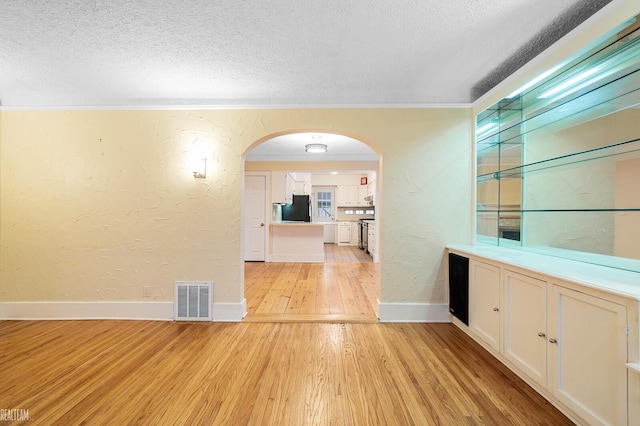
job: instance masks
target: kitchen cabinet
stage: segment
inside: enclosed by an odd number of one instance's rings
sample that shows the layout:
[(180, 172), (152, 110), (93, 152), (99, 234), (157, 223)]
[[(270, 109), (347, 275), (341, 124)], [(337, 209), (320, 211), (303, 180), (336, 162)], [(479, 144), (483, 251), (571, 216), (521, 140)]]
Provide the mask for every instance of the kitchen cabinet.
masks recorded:
[(547, 282), (526, 276), (509, 270), (505, 270), (503, 284), (503, 310), (504, 318), (503, 351), (505, 358), (511, 362), (519, 369), (542, 386), (547, 386)]
[(353, 185), (341, 185), (337, 187), (337, 192), (336, 197), (338, 206), (357, 206), (357, 186)]
[(344, 245), (351, 244), (351, 222), (345, 221), (338, 221), (338, 245)]
[(294, 189), (294, 182), (292, 177), (289, 173), (282, 171), (271, 171), (271, 203), (290, 204), (292, 201), (292, 197)]
[(312, 191), (311, 182), (311, 173), (295, 172), (288, 173), (292, 180), (292, 190), (294, 195), (310, 195)]
[(282, 171), (271, 171), (271, 185), (272, 203), (288, 204), (292, 203), (293, 195), (309, 195), (311, 191), (310, 174), (308, 173), (293, 173)]
[(360, 236), (359, 237), (360, 229), (358, 222), (351, 222), (351, 239), (350, 244), (353, 245), (358, 245)]
[(500, 349), (500, 270), (496, 266), (472, 260), (470, 263), (470, 282), (469, 327), (475, 334), (497, 351)]
[(337, 185), (336, 197), (337, 205), (340, 207), (364, 207), (369, 205), (364, 199), (368, 193), (365, 185)]
[(377, 244), (376, 246), (376, 226), (374, 221), (370, 221), (369, 220), (367, 230), (368, 228), (368, 235), (367, 233), (368, 238), (367, 243), (367, 250), (370, 255), (375, 258)]
[(359, 229), (358, 222), (350, 221), (338, 221), (338, 245), (358, 245), (359, 239)]
[(375, 181), (370, 181), (366, 187), (367, 189), (367, 196), (370, 197), (371, 197), (371, 205), (375, 205), (375, 201), (376, 185)]
[(356, 201), (358, 206), (365, 206), (369, 204), (365, 201), (365, 197), (369, 196), (368, 191), (368, 186), (366, 185), (359, 185), (357, 188), (358, 192)]
[[(640, 399), (638, 383), (633, 366), (638, 365), (639, 328), (638, 319), (638, 295), (623, 296), (617, 291), (604, 291), (595, 284), (585, 285), (583, 280), (591, 274), (585, 271), (586, 266), (566, 261), (556, 270), (562, 272), (562, 277), (543, 273), (550, 260), (541, 255), (527, 254), (523, 264), (535, 266), (535, 271), (517, 266), (513, 252), (506, 249), (505, 263), (472, 255), (475, 250), (459, 251), (450, 249), (449, 254), (469, 257), (469, 327), (456, 319), (454, 323), (481, 343), (494, 355), (575, 421), (586, 424), (637, 424), (638, 410), (634, 408)], [(570, 268), (575, 268), (579, 280), (573, 281), (567, 280)], [(605, 267), (599, 279), (610, 280), (613, 273)], [(628, 279), (634, 286), (638, 278), (631, 274)]]
[(293, 178), (289, 173), (285, 173), (285, 202), (288, 203), (292, 203), (295, 185), (295, 182)]

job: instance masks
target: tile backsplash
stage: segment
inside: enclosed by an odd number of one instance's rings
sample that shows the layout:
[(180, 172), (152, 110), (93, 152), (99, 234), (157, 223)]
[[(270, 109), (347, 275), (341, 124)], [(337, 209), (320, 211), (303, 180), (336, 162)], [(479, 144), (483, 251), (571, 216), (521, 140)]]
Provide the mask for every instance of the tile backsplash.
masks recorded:
[(343, 220), (375, 219), (375, 207), (371, 206), (369, 207), (338, 207), (336, 216), (336, 220), (340, 221)]

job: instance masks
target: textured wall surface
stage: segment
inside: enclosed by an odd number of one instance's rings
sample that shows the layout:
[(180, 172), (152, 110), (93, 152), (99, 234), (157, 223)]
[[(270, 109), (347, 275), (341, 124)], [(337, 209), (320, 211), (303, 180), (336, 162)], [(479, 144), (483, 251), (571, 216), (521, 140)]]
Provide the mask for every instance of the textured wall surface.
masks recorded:
[[(241, 238), (242, 155), (250, 146), (276, 133), (303, 130), (326, 130), (355, 136), (375, 147), (383, 159), (379, 180), (382, 190), (378, 205), (381, 223), (382, 302), (444, 302), (443, 245), (470, 242), (471, 118), (470, 109), (309, 110), (119, 111), (3, 111), (0, 117), (0, 195), (0, 301), (143, 301), (142, 286), (151, 286), (152, 300), (171, 301), (174, 280), (213, 280), (215, 301), (235, 303), (243, 299), (243, 270)], [(193, 150), (205, 146), (207, 153), (207, 179), (194, 179), (189, 165)]]

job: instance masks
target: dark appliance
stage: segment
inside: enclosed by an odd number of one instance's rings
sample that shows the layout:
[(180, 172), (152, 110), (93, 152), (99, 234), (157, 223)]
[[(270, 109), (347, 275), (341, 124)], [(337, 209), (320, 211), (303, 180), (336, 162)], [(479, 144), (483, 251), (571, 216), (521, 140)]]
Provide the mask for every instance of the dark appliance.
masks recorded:
[(368, 254), (369, 254), (368, 245), (368, 230), (369, 222), (366, 220), (362, 220), (362, 218), (359, 222), (360, 230), (359, 247), (363, 250)]
[(296, 221), (311, 222), (311, 203), (309, 195), (293, 195), (293, 200), (292, 204), (282, 205), (282, 221)]
[(359, 234), (358, 247), (363, 250), (366, 248), (364, 244), (367, 238), (364, 233), (365, 231), (365, 226), (364, 222), (361, 218), (358, 223), (359, 229)]
[(469, 259), (465, 257), (457, 255), (453, 253), (449, 253), (448, 259), (449, 283), (449, 312), (465, 324), (468, 325), (469, 297)]

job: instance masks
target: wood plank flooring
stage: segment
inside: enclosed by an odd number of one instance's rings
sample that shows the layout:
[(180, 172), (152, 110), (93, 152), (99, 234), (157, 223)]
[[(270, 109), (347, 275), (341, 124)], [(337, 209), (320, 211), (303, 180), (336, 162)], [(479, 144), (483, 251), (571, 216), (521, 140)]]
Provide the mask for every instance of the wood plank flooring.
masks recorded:
[(245, 297), (247, 301), (247, 316), (244, 321), (314, 321), (367, 322), (376, 321), (377, 317), (376, 313), (379, 284), (379, 265), (371, 262), (363, 263), (279, 263), (245, 262)]
[(0, 326), (0, 409), (27, 409), (32, 425), (116, 425), (508, 425), (568, 425), (572, 423), (477, 344), (451, 324), (397, 324), (193, 323), (126, 321), (1, 321)]
[(363, 250), (360, 249), (356, 246), (348, 246), (333, 244), (325, 244), (325, 261), (328, 263), (340, 262), (363, 263), (373, 262), (372, 256), (368, 254)]

